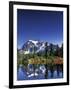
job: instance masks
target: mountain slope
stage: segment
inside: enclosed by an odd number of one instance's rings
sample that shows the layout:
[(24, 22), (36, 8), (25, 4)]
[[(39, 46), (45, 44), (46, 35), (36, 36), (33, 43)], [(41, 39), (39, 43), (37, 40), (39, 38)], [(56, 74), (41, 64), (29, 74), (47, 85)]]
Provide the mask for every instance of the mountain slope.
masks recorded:
[[(24, 43), (21, 49), (21, 53), (27, 54), (32, 53), (36, 53), (43, 52), (45, 49), (45, 42), (42, 42), (38, 40), (28, 40), (28, 41)], [(48, 42), (48, 52), (50, 49), (50, 44)], [(56, 49), (57, 45), (53, 45), (53, 49)]]

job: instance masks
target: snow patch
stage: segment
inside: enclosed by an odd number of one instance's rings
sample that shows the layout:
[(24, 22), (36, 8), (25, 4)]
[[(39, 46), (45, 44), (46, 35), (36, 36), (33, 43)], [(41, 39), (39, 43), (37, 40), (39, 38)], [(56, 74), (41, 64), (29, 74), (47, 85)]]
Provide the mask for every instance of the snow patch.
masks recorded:
[(35, 44), (36, 46), (38, 42), (39, 41), (34, 40), (28, 40), (31, 42)]
[(40, 47), (38, 51), (37, 49), (37, 52), (42, 51), (45, 49), (45, 44), (43, 43), (41, 47)]

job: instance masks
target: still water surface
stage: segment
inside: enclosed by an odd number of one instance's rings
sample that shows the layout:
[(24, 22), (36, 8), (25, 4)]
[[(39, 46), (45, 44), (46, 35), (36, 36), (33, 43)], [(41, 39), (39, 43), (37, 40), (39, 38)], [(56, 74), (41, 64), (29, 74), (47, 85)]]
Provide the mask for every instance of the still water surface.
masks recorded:
[[(37, 69), (36, 70), (34, 74), (34, 72), (31, 68), (31, 72), (27, 72), (23, 67), (19, 67), (17, 73), (17, 80), (32, 80), (45, 79), (45, 68), (41, 66), (39, 70)], [(52, 74), (50, 70), (48, 70), (48, 76), (47, 74), (48, 79), (62, 78), (63, 78), (63, 74), (62, 71), (59, 71), (59, 74), (58, 74), (56, 69), (53, 73), (53, 77), (51, 77), (51, 73)], [(38, 72), (39, 71), (39, 74)]]

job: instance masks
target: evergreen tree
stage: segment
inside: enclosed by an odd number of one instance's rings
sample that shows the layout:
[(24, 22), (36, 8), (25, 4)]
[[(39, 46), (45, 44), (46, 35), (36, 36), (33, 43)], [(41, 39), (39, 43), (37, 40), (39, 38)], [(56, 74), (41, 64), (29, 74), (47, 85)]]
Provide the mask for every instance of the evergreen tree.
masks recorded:
[[(34, 61), (35, 63), (35, 50), (36, 50), (35, 46), (33, 47), (34, 51), (33, 55)], [(34, 62), (33, 66), (34, 70), (34, 78), (35, 76), (35, 72), (36, 66)]]
[(60, 49), (58, 45), (57, 46), (55, 53), (55, 56), (59, 56)]
[(53, 55), (53, 44), (50, 44), (50, 56)]
[(60, 56), (63, 57), (63, 43), (60, 50)]
[(45, 79), (47, 79), (48, 73), (47, 61), (47, 55), (48, 47), (48, 43), (46, 41), (45, 46), (45, 54), (46, 60), (45, 69), (46, 67), (45, 75)]

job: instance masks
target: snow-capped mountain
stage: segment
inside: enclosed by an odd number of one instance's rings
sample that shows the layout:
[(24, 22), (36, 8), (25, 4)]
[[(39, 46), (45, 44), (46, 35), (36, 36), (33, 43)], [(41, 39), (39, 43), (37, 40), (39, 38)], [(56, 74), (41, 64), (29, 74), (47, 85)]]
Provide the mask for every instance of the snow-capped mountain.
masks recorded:
[(35, 40), (30, 40), (28, 41), (23, 45), (22, 50), (24, 54), (35, 53), (39, 52), (40, 51), (45, 49), (45, 47), (44, 42), (42, 42)]
[[(28, 41), (23, 44), (25, 45), (23, 45), (21, 50), (19, 51), (22, 53), (27, 54), (32, 53), (36, 53), (43, 52), (45, 49), (45, 42), (44, 42), (37, 40), (28, 40)], [(50, 44), (48, 44), (48, 49), (50, 49)], [(55, 47), (54, 50), (56, 47), (55, 45)], [(53, 47), (54, 47), (54, 46), (53, 45)]]

